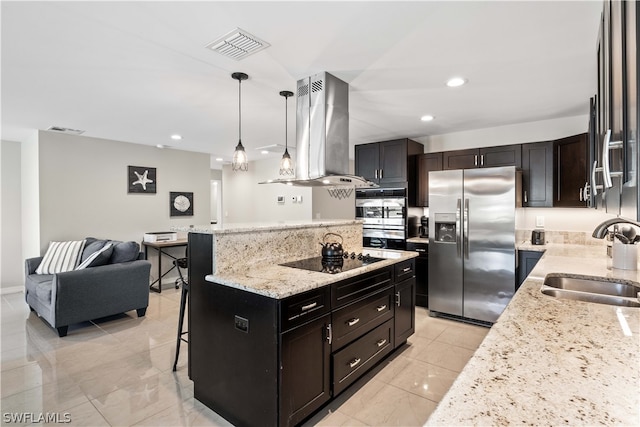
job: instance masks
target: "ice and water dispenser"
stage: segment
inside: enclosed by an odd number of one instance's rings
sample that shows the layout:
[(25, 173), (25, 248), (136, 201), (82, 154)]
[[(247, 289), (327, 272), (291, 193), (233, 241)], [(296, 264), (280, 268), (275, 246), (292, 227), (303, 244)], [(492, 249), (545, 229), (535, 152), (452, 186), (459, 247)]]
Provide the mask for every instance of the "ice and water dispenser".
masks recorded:
[(438, 213), (434, 215), (434, 225), (435, 233), (434, 240), (438, 242), (449, 243), (456, 243), (456, 213)]

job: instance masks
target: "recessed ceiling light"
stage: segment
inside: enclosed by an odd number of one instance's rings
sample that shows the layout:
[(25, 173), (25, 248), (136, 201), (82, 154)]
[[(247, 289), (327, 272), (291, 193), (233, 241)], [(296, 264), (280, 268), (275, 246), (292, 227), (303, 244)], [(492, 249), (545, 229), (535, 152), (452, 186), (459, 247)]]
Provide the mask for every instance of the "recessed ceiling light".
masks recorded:
[(182, 138), (182, 136), (178, 134), (173, 134), (172, 136), (171, 134), (171, 139), (174, 140), (181, 140)]
[(157, 144), (156, 147), (161, 149), (168, 148), (170, 147), (167, 145), (161, 144)]
[(224, 159), (219, 157), (215, 159), (216, 161), (220, 162), (224, 161), (222, 160)]
[(463, 85), (467, 83), (467, 79), (465, 79), (461, 77), (456, 77), (449, 79), (446, 83), (448, 87), (458, 87)]
[(424, 122), (426, 122), (434, 120), (435, 117), (431, 115), (423, 115), (420, 120)]
[(322, 183), (326, 185), (327, 185), (331, 182), (327, 179), (323, 180), (322, 179)]
[(262, 149), (261, 154), (269, 154), (269, 151), (267, 150), (263, 150)]

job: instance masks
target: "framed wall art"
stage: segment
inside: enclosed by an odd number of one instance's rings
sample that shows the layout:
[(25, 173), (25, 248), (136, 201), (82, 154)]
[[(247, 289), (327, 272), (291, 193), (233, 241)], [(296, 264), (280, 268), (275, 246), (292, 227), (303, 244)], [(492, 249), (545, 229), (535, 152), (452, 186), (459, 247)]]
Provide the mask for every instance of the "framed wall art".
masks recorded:
[(170, 192), (170, 217), (179, 216), (193, 216), (193, 192)]
[(135, 166), (128, 166), (128, 193), (143, 193), (156, 194), (156, 168)]

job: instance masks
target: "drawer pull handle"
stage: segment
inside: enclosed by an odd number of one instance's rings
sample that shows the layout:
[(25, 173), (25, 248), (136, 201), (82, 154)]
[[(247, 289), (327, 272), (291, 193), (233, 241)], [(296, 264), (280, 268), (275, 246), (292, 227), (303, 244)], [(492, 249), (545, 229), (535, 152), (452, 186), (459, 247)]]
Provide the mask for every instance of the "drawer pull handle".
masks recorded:
[(388, 307), (387, 306), (386, 304), (382, 305), (381, 305), (377, 307), (377, 311), (379, 312), (384, 310)]
[(348, 326), (352, 326), (358, 323), (361, 320), (358, 318), (352, 318), (351, 320), (347, 321)]
[(380, 347), (384, 345), (384, 343), (385, 345), (387, 341), (386, 339), (382, 339), (377, 342), (377, 346)]
[(417, 252), (426, 252), (426, 249), (416, 249)]
[(353, 368), (360, 363), (361, 359), (360, 358), (356, 358), (350, 362), (349, 363), (350, 368)]
[(403, 272), (407, 272), (411, 270), (411, 267), (407, 267), (403, 269)]
[(317, 306), (317, 302), (313, 302), (313, 303), (303, 306), (301, 308), (302, 311), (306, 311), (313, 308)]

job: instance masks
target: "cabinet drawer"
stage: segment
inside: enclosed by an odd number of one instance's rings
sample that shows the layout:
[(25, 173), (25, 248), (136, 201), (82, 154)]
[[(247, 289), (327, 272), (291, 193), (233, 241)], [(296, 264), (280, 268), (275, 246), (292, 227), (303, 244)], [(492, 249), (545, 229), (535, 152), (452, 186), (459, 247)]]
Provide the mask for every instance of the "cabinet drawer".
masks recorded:
[(332, 287), (332, 308), (335, 309), (352, 302), (369, 294), (375, 292), (388, 286), (392, 283), (392, 275), (393, 273), (392, 266), (389, 266), (362, 274), (333, 284)]
[(404, 261), (395, 265), (395, 283), (399, 282), (415, 276), (415, 261), (412, 257), (412, 259)]
[(385, 356), (390, 353), (393, 348), (392, 344), (393, 330), (393, 320), (389, 320), (371, 331), (343, 349), (333, 354), (333, 395), (335, 396), (342, 391)]
[(419, 257), (424, 256), (428, 256), (428, 243), (421, 243), (407, 242), (406, 245), (406, 250), (409, 251), (414, 251), (419, 253)]
[(280, 309), (281, 329), (282, 332), (322, 315), (330, 312), (330, 286), (324, 286), (324, 287), (305, 292), (285, 299), (281, 301)]
[(332, 316), (333, 340), (332, 345), (334, 351), (342, 347), (382, 323), (392, 318), (394, 314), (393, 306), (395, 298), (393, 286), (359, 301), (355, 302), (335, 311)]

